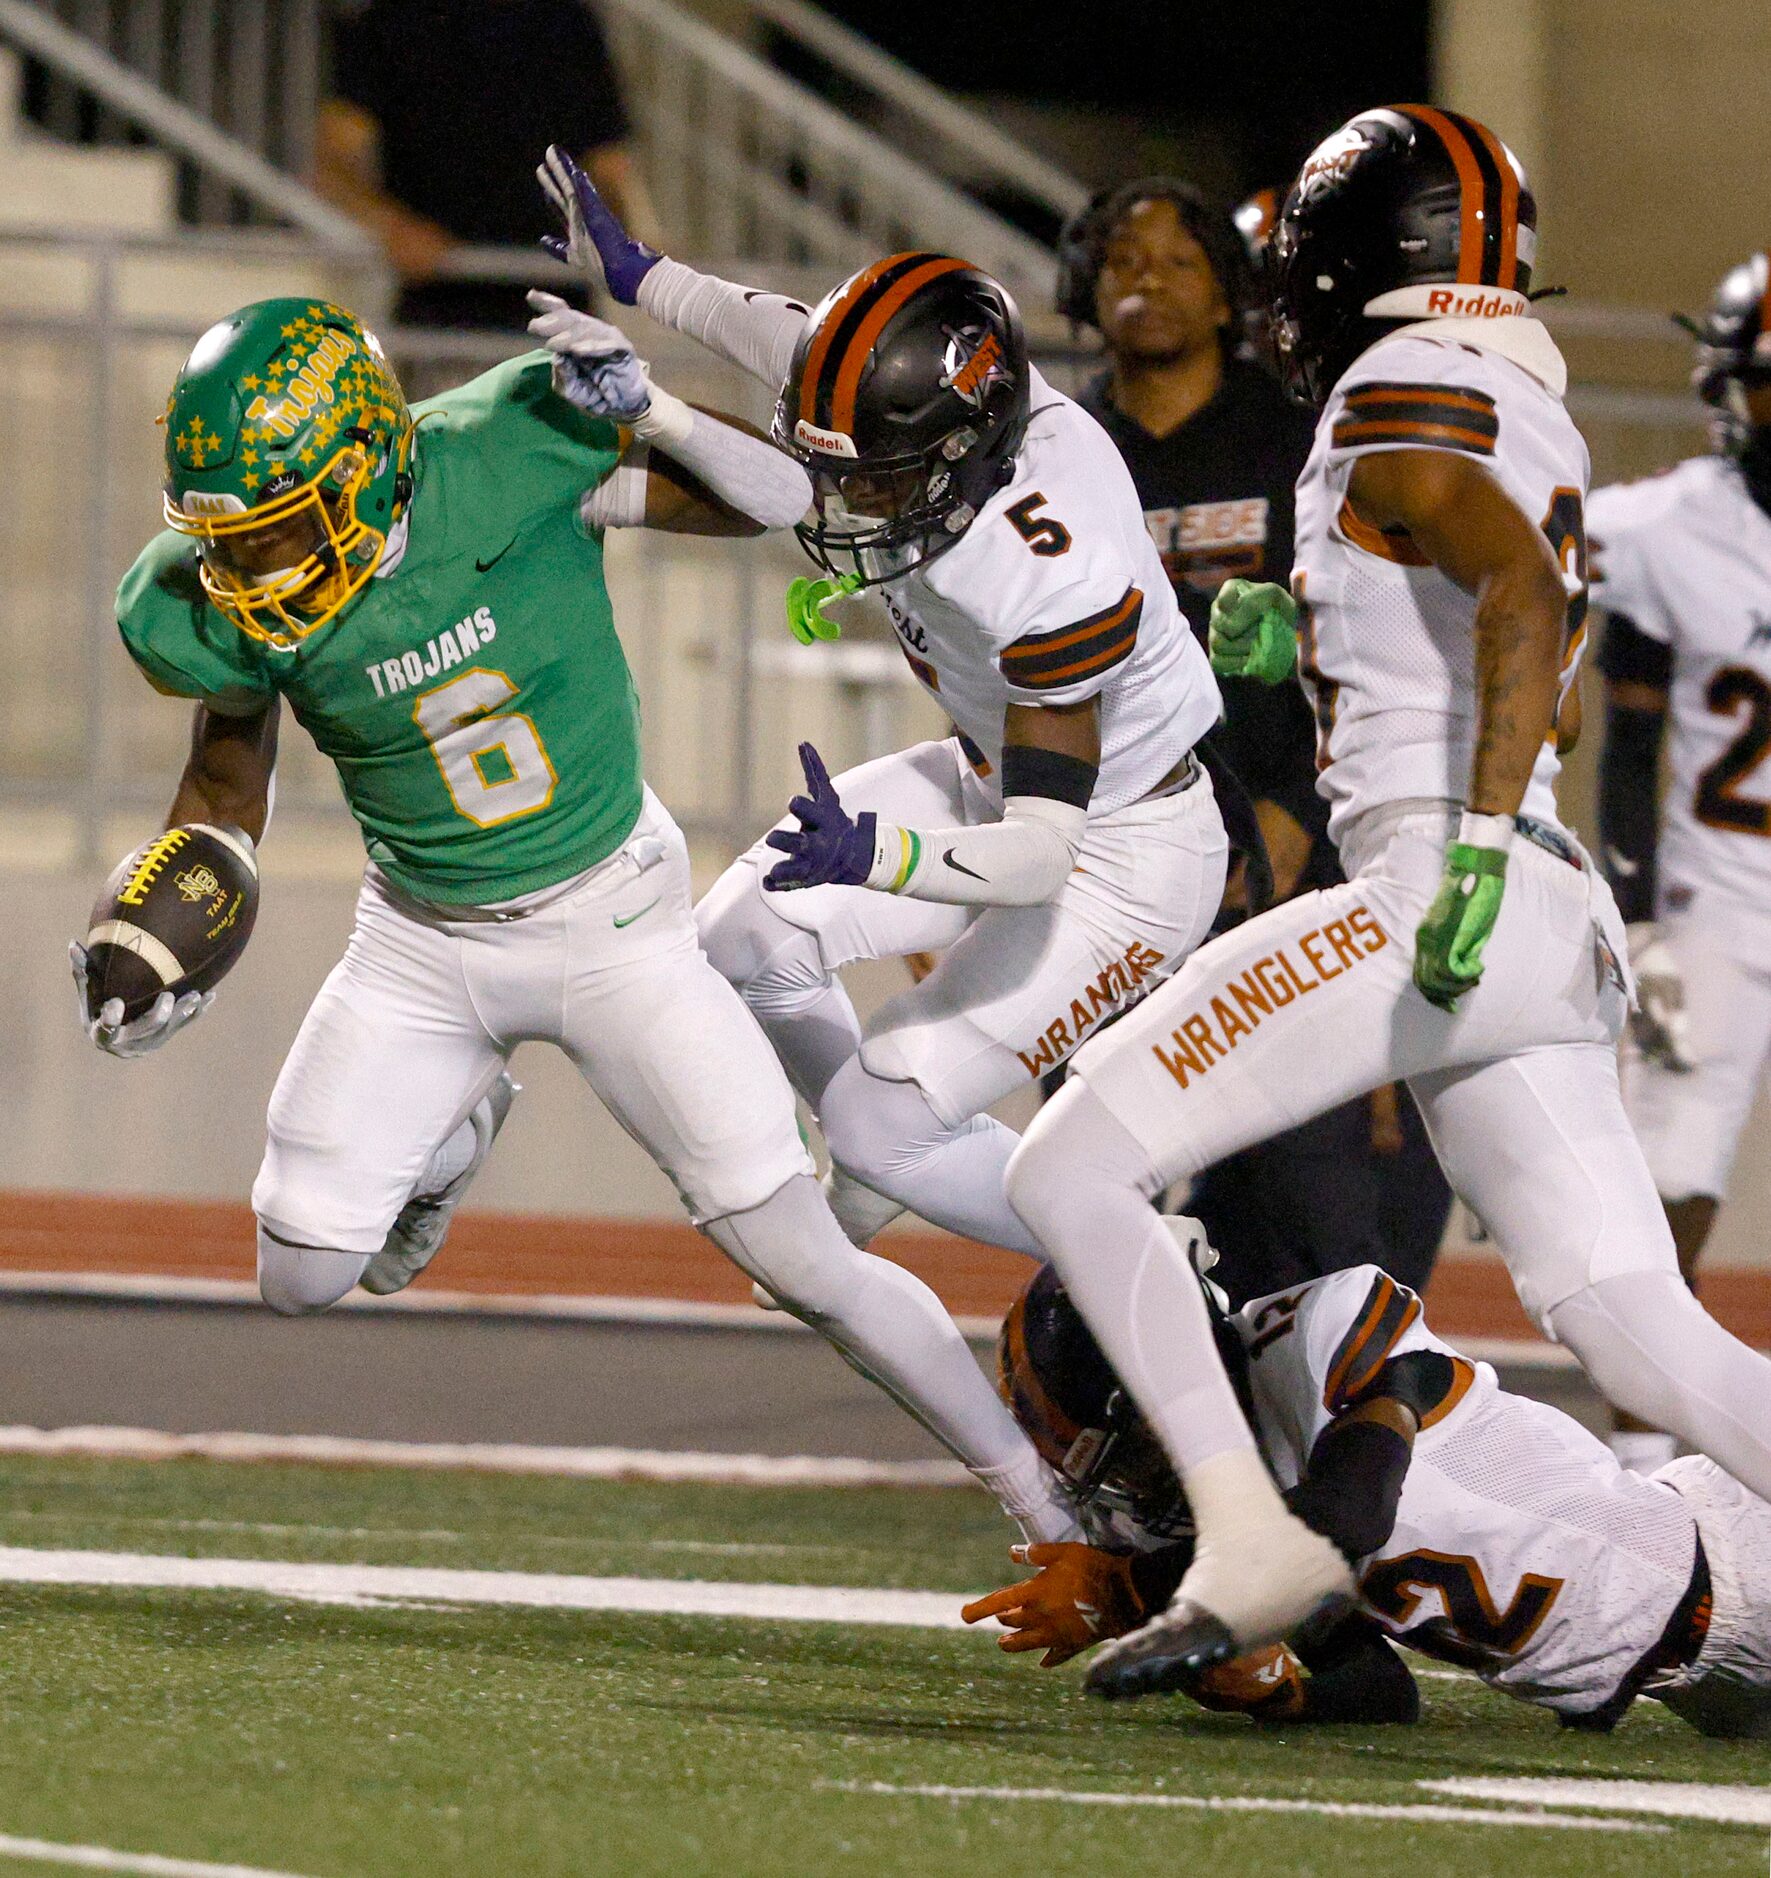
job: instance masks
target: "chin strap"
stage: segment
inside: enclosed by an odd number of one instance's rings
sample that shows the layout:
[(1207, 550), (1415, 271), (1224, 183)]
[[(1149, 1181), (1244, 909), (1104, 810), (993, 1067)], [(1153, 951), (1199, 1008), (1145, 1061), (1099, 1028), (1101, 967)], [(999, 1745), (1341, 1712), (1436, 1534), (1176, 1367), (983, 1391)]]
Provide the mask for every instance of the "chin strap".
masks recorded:
[(852, 595), (864, 584), (860, 574), (847, 574), (835, 579), (796, 577), (790, 583), (786, 598), (788, 624), (795, 638), (803, 645), (811, 646), (815, 641), (832, 641), (840, 638), (843, 629), (839, 623), (824, 617), (823, 608), (834, 600)]

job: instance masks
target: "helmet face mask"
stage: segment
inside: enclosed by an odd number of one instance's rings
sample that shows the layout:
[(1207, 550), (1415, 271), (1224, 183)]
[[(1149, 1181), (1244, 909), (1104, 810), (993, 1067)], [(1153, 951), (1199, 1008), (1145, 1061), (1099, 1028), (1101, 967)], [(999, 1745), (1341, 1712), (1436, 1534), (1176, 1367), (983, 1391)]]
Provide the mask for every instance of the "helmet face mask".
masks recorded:
[(209, 601), (240, 630), (278, 650), (292, 650), (342, 611), (370, 579), (385, 555), (391, 530), (410, 497), (411, 417), (378, 342), (346, 310), (319, 303), (285, 300), (256, 303), (219, 323), (203, 336), (178, 376), (167, 411), (167, 479), (162, 510), (167, 526), (198, 541), (201, 584)]
[(1771, 489), (1771, 423), (1756, 420), (1748, 398), (1771, 387), (1771, 257), (1762, 251), (1731, 271), (1719, 283), (1704, 318), (1694, 329), (1699, 344), (1691, 382), (1716, 415), (1712, 424), (1714, 448), (1758, 470), (1761, 466)]
[(1009, 480), (1028, 412), (1028, 365), (1018, 312), (1001, 285), (952, 257), (911, 253), (889, 258), (850, 277), (818, 306), (802, 336), (773, 418), (772, 440), (807, 467), (814, 487), (813, 514), (795, 531), (810, 557), (829, 573), (872, 586), (925, 565), (960, 539), (992, 492)]

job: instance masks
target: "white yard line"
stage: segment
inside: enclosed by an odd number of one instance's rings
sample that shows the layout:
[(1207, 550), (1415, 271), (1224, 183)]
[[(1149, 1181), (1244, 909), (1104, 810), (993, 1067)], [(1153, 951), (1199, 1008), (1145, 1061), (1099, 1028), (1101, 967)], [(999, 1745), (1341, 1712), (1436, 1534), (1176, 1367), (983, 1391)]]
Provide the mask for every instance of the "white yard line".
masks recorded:
[(234, 1864), (221, 1864), (147, 1854), (124, 1852), (97, 1846), (55, 1843), (0, 1834), (0, 1858), (20, 1859), (92, 1870), (141, 1875), (145, 1878), (299, 1878), (299, 1875)]
[(419, 1567), (182, 1557), (170, 1555), (0, 1547), (0, 1583), (253, 1592), (317, 1603), (363, 1604), (390, 1601), (745, 1618), (765, 1621), (812, 1622), (965, 1630), (958, 1613), (966, 1594), (842, 1587), (689, 1581)]
[(1646, 1814), (1732, 1824), (1771, 1826), (1771, 1787), (1606, 1779), (1533, 1777), (1511, 1778), (1461, 1777), (1415, 1783), (1424, 1790), (1459, 1797), (1557, 1806), (1590, 1807), (1613, 1813)]
[(951, 1801), (1040, 1802), (1115, 1808), (1146, 1808), (1235, 1813), (1294, 1814), (1401, 1821), (1409, 1823), (1506, 1826), (1631, 1833), (1664, 1833), (1670, 1828), (1586, 1815), (1507, 1811), (1438, 1805), (1316, 1801), (1260, 1796), (1207, 1796), (1032, 1788), (898, 1784), (882, 1782), (819, 1782), (828, 1789), (862, 1795), (931, 1798)]
[(593, 1479), (778, 1487), (969, 1486), (975, 1484), (961, 1463), (943, 1460), (891, 1462), (820, 1456), (782, 1456), (492, 1443), (419, 1443), (349, 1437), (223, 1432), (185, 1434), (123, 1426), (73, 1427), (52, 1430), (0, 1425), (0, 1453), (152, 1461), (193, 1458), (216, 1461), (308, 1463), (546, 1475)]

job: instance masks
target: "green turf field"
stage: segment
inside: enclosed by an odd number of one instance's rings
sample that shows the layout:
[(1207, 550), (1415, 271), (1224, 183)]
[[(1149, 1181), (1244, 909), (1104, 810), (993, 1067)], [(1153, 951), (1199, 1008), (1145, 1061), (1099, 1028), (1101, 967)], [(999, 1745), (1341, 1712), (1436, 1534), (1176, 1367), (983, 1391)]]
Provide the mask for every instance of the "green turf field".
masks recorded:
[[(0, 1835), (247, 1866), (309, 1878), (590, 1874), (938, 1874), (1009, 1870), (1148, 1878), (1152, 1872), (1421, 1878), (1423, 1871), (1542, 1876), (1766, 1873), (1766, 1828), (1637, 1817), (1633, 1833), (1334, 1815), (1105, 1806), (1002, 1790), (1391, 1806), (1470, 1805), (1417, 1784), (1459, 1776), (1579, 1775), (1753, 1786), (1771, 1784), (1771, 1752), (1704, 1741), (1649, 1705), (1608, 1740), (1574, 1735), (1465, 1679), (1425, 1682), (1426, 1720), (1413, 1731), (1264, 1732), (1172, 1702), (1108, 1710), (1081, 1698), (1076, 1670), (1042, 1673), (963, 1632), (480, 1607), (333, 1607), (230, 1592), (0, 1586)], [(997, 1578), (1006, 1529), (982, 1497), (956, 1492), (697, 1488), (303, 1468), (0, 1462), (0, 1546), (972, 1592)], [(992, 1797), (949, 1798), (869, 1789), (990, 1788)], [(66, 1865), (0, 1857), (0, 1871), (65, 1871)]]

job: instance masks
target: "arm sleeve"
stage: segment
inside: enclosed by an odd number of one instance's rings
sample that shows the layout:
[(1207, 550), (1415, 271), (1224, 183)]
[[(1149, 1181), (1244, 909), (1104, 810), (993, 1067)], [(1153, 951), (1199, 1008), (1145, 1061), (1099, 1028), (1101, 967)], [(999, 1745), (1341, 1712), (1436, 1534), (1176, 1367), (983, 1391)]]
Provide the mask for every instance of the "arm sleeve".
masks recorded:
[(874, 863), (866, 885), (904, 897), (957, 905), (1041, 905), (1052, 899), (1074, 868), (1086, 829), (1087, 809), (1043, 795), (1008, 796), (999, 823), (926, 832), (876, 822)]
[(641, 434), (728, 507), (770, 529), (786, 528), (801, 520), (812, 503), (812, 486), (806, 470), (788, 454), (707, 412), (695, 409), (654, 388), (652, 417), (658, 420), (651, 430), (641, 425)]
[[(1633, 924), (1655, 918), (1657, 878), (1659, 756), (1666, 723), (1665, 711), (1625, 706), (1607, 698), (1604, 741), (1598, 771), (1598, 805), (1602, 867), (1626, 922)], [(1614, 615), (1607, 632), (1604, 652), (1608, 655), (1618, 627), (1629, 623)], [(1611, 678), (1621, 676), (1602, 655), (1601, 666)]]
[(796, 345), (811, 316), (802, 304), (784, 296), (743, 287), (697, 271), (667, 257), (651, 268), (640, 283), (637, 300), (641, 310), (668, 328), (694, 339), (778, 393), (788, 378)]

